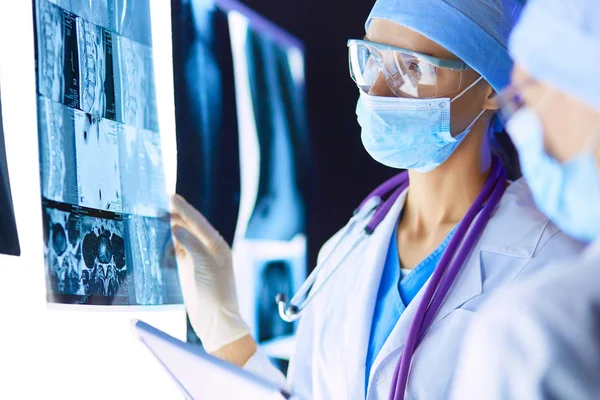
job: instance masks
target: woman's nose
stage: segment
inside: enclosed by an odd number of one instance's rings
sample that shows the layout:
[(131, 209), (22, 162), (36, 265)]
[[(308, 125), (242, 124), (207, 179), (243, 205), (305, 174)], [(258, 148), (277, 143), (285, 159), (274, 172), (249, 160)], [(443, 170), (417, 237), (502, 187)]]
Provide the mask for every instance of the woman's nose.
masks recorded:
[(382, 72), (380, 72), (375, 82), (367, 94), (374, 96), (383, 97), (395, 97), (395, 95), (391, 89), (389, 85), (387, 80)]

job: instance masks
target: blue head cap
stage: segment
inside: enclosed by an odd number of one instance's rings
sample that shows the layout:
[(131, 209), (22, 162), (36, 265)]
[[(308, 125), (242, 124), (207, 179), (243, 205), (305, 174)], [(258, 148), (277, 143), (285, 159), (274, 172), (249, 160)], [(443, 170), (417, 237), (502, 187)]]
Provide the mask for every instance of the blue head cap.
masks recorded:
[(377, 0), (366, 24), (367, 30), (372, 19), (386, 19), (413, 30), (421, 34), (445, 48), (466, 63), (480, 74), (498, 91), (509, 83), (511, 70), (513, 65), (507, 49), (508, 38), (522, 10), (524, 0)]
[(530, 0), (518, 24), (510, 41), (510, 50), (516, 62), (520, 64), (536, 79), (547, 83), (585, 102), (600, 111), (600, 0)]

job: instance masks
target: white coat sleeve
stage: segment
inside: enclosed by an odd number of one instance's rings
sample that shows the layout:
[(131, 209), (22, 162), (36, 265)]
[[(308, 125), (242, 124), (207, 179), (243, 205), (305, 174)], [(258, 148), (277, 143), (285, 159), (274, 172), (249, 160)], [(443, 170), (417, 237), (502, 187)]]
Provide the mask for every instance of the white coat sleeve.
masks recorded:
[[(503, 294), (522, 300), (520, 306), (514, 303), (507, 309), (499, 298), (487, 309), (486, 314), (472, 325), (465, 338), (462, 355), (457, 368), (452, 400), (484, 399), (491, 400), (515, 400), (526, 399), (531, 400), (566, 399), (591, 400), (600, 398), (600, 386), (597, 375), (599, 366), (598, 359), (598, 329), (592, 334), (586, 329), (584, 320), (574, 324), (559, 309), (554, 320), (535, 310), (527, 310), (526, 299), (523, 294), (508, 290)], [(571, 324), (571, 329), (559, 328), (552, 324), (562, 319), (562, 323)]]
[(313, 399), (313, 382), (312, 375), (314, 336), (315, 327), (313, 321), (314, 315), (309, 304), (300, 320), (296, 336), (296, 346), (295, 353), (290, 362), (288, 373), (288, 381), (293, 394), (304, 400), (308, 400)]
[[(291, 360), (288, 372), (288, 381), (294, 395), (303, 400), (310, 400), (315, 398), (315, 392), (313, 374), (313, 366), (315, 357), (318, 357), (314, 349), (316, 341), (321, 333), (320, 327), (315, 322), (315, 309), (320, 307), (318, 303), (323, 299), (325, 290), (320, 298), (316, 296), (312, 302), (308, 304), (303, 312), (299, 322), (296, 337), (296, 347), (294, 355)], [(339, 240), (344, 230), (343, 228), (330, 238), (322, 247), (318, 256), (317, 264), (321, 263), (326, 256), (331, 252), (334, 246)], [(322, 283), (318, 275), (313, 287), (317, 287)]]
[(311, 312), (310, 314), (307, 309), (301, 318), (296, 336), (296, 347), (288, 371), (288, 380), (286, 383), (286, 377), (270, 361), (266, 354), (259, 348), (255, 354), (250, 358), (244, 366), (244, 369), (292, 393), (297, 399), (308, 400), (312, 399), (312, 342), (312, 333), (313, 329)]
[(252, 357), (247, 361), (243, 368), (243, 369), (272, 383), (282, 389), (289, 391), (289, 388), (286, 381), (286, 378), (282, 372), (272, 364), (267, 355), (259, 347)]
[(490, 400), (600, 399), (600, 381), (597, 374), (600, 368), (600, 315), (595, 309), (590, 295), (586, 295), (584, 282), (589, 281), (597, 282), (600, 277), (600, 268), (596, 267), (597, 273), (586, 273), (582, 268), (576, 274), (577, 260), (556, 263), (524, 280), (499, 292), (491, 298), (467, 332), (456, 372), (451, 400), (485, 399)]

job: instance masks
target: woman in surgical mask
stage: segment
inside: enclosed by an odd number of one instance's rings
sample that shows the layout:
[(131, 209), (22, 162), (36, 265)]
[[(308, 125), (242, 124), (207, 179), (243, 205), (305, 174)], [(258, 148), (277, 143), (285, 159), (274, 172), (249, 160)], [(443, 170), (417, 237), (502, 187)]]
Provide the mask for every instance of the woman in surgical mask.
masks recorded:
[(511, 40), (510, 49), (517, 63), (513, 76), (513, 84), (501, 97), (508, 130), (519, 152), (523, 174), (528, 181), (538, 207), (567, 234), (591, 244), (584, 254), (576, 258), (554, 263), (528, 279), (496, 294), (486, 307), (466, 338), (454, 394), (456, 399), (600, 399), (600, 87), (600, 4), (595, 0), (531, 0)]
[[(505, 41), (522, 7), (516, 0), (378, 0), (367, 22), (366, 38), (348, 42), (351, 77), (360, 89), (357, 110), (363, 144), (374, 159), (393, 168), (408, 169), (409, 187), (402, 191), (373, 233), (348, 257), (355, 235), (336, 234), (322, 249), (320, 259), (343, 260), (328, 280), (317, 276), (316, 287), (324, 286), (303, 311), (296, 338), (296, 352), (290, 363), (288, 382), (269, 362), (248, 333), (248, 328), (239, 315), (229, 248), (205, 219), (178, 196), (173, 199), (174, 225), (184, 296), (193, 326), (209, 352), (286, 387), (303, 399), (376, 399), (393, 398), (444, 399), (448, 396), (463, 334), (488, 296), (500, 287), (543, 269), (549, 261), (571, 256), (581, 250), (581, 243), (570, 239), (537, 210), (525, 181), (508, 182), (490, 147), (490, 133), (496, 128), (497, 91), (508, 83), (512, 66)], [(486, 192), (490, 182), (495, 180), (493, 195)]]

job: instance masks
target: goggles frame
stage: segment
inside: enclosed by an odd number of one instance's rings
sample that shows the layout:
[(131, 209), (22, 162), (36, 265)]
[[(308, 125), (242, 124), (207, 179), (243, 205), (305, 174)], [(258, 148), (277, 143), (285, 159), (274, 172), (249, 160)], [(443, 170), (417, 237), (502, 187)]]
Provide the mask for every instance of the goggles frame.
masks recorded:
[[(369, 41), (367, 40), (351, 39), (346, 43), (349, 50), (349, 65), (351, 78), (363, 90), (370, 86), (369, 79), (365, 77), (363, 67), (373, 60), (378, 66), (379, 73), (383, 74), (395, 95), (399, 97), (432, 98), (459, 91), (460, 85), (455, 89), (437, 93), (437, 83), (432, 84), (436, 92), (419, 96), (418, 81), (413, 81), (407, 72), (408, 80), (403, 74), (404, 68), (398, 64), (398, 60), (402, 59), (402, 56), (416, 59), (418, 63), (424, 63), (423, 68), (434, 70), (445, 70), (462, 75), (463, 71), (473, 70), (470, 66), (461, 60), (454, 60), (444, 59), (398, 47)], [(390, 69), (392, 65), (387, 65), (389, 59), (384, 55), (391, 52), (394, 60), (395, 71)], [(403, 90), (400, 86), (404, 82), (412, 82), (412, 90)], [(399, 83), (397, 76), (401, 77)], [(359, 56), (364, 51), (364, 56)]]
[(347, 43), (347, 47), (350, 48), (351, 46), (360, 44), (372, 47), (382, 51), (394, 51), (420, 58), (437, 67), (460, 71), (465, 71), (473, 69), (463, 61), (457, 60), (442, 59), (429, 55), (398, 47), (364, 40), (354, 39), (350, 39)]

